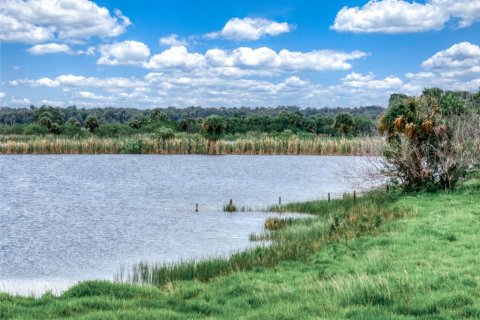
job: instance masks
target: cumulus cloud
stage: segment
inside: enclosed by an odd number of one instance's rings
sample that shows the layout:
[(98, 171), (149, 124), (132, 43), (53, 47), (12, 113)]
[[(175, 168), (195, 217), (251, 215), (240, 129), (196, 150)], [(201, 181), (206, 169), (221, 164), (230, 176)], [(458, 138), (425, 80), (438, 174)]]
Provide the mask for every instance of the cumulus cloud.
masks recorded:
[(204, 58), (202, 54), (196, 53), (189, 53), (186, 47), (182, 46), (174, 46), (168, 49), (167, 49), (159, 54), (153, 55), (145, 67), (150, 69), (173, 68), (187, 68), (191, 69), (196, 67), (204, 63)]
[(322, 50), (306, 52), (298, 52), (290, 51), (285, 49), (278, 52), (266, 47), (262, 47), (254, 49), (249, 47), (241, 47), (230, 51), (218, 49), (211, 49), (205, 52), (205, 54), (188, 52), (187, 48), (182, 46), (172, 47), (159, 54), (152, 56), (148, 62), (144, 66), (150, 69), (168, 69), (175, 68), (185, 70), (189, 70), (235, 76), (250, 75), (262, 75), (275, 74), (283, 72), (312, 71), (341, 70), (347, 70), (352, 67), (351, 62), (355, 60), (366, 56), (367, 54), (360, 51), (346, 52), (330, 50)]
[(93, 37), (114, 37), (122, 34), (132, 22), (117, 9), (112, 16), (108, 9), (100, 6), (89, 0), (58, 0), (54, 1), (48, 0), (1, 0), (0, 5), (0, 41), (5, 42), (37, 43), (54, 39), (69, 40), (87, 39)]
[(40, 55), (52, 53), (71, 53), (71, 50), (69, 46), (65, 44), (51, 43), (47, 43), (49, 44), (41, 44), (35, 45), (26, 50), (30, 53), (34, 55)]
[(262, 18), (250, 18), (232, 18), (226, 23), (222, 30), (207, 34), (207, 38), (216, 38), (221, 37), (227, 39), (239, 41), (247, 41), (258, 40), (265, 36), (275, 36), (292, 31), (292, 26), (285, 22), (281, 22), (281, 23)]
[(467, 42), (461, 42), (453, 45), (449, 48), (441, 51), (435, 54), (431, 57), (422, 63), (422, 66), (427, 69), (463, 69), (478, 66), (480, 65), (480, 47), (474, 44)]
[(184, 39), (179, 39), (177, 34), (170, 34), (170, 35), (163, 37), (159, 39), (159, 43), (160, 45), (171, 46), (187, 46), (187, 41)]
[(150, 49), (144, 43), (136, 41), (128, 40), (121, 42), (100, 46), (99, 50), (101, 55), (97, 62), (98, 64), (109, 65), (143, 65), (146, 61), (150, 55)]
[(337, 85), (323, 86), (296, 75), (276, 78), (271, 80), (236, 78), (190, 74), (172, 77), (170, 73), (156, 72), (150, 72), (142, 78), (135, 77), (127, 78), (118, 77), (114, 78), (102, 78), (73, 75), (61, 75), (55, 78), (25, 79), (17, 81), (19, 85), (28, 85), (33, 88), (40, 87), (51, 87), (64, 92), (74, 99), (64, 104), (75, 104), (85, 106), (135, 106), (141, 108), (147, 106), (173, 106), (182, 107), (190, 105), (217, 106), (231, 107), (244, 105), (255, 106), (272, 106), (290, 104), (318, 107), (331, 106), (355, 106), (371, 104), (385, 105), (390, 93), (402, 91), (403, 82), (395, 77), (377, 78), (371, 73), (365, 75), (353, 72), (342, 78)]
[(0, 92), (0, 99), (3, 99), (6, 95), (4, 92)]
[(390, 92), (393, 90), (397, 90), (401, 88), (403, 84), (403, 82), (399, 77), (389, 76), (383, 79), (376, 79), (374, 73), (369, 73), (368, 75), (364, 75), (357, 73), (353, 72), (341, 79), (344, 87), (355, 88), (367, 89), (378, 90), (386, 90)]
[(415, 73), (407, 73), (406, 76), (410, 81), (412, 85), (419, 87), (429, 87), (436, 86), (449, 89), (458, 90), (468, 90), (473, 91), (478, 89), (480, 82), (480, 46), (467, 42), (462, 42), (453, 45), (446, 49), (439, 51), (422, 63), (423, 71)]
[(334, 23), (331, 28), (339, 32), (372, 33), (376, 32), (385, 33), (408, 33), (442, 29), (449, 20), (457, 18), (459, 27), (467, 27), (476, 21), (480, 20), (480, 2), (468, 0), (428, 0), (424, 3), (410, 2), (402, 0), (371, 0), (362, 7), (343, 7), (337, 14)]

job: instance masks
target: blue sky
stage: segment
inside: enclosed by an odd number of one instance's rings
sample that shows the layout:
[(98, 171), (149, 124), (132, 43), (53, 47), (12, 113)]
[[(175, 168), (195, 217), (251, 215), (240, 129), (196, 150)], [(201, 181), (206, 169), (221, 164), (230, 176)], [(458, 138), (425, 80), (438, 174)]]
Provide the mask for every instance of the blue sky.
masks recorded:
[(414, 2), (405, 0), (337, 1), (170, 1), (0, 0), (1, 79), (0, 98), (3, 106), (23, 106), (48, 104), (62, 106), (75, 105), (82, 107), (131, 106), (141, 108), (199, 105), (204, 106), (253, 106), (297, 105), (304, 107), (358, 106), (375, 104), (385, 106), (391, 93), (399, 92), (416, 95), (425, 87), (436, 86), (446, 89), (477, 91), (480, 86), (480, 0), (431, 0)]

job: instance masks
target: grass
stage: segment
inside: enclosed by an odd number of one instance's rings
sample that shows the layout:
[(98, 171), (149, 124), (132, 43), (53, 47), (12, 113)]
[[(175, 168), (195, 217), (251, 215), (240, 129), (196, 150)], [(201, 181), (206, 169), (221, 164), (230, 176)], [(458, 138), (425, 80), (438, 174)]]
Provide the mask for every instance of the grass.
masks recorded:
[(383, 142), (382, 138), (371, 138), (367, 137), (346, 139), (336, 138), (291, 136), (287, 138), (274, 138), (267, 135), (249, 136), (240, 136), (232, 140), (220, 140), (215, 144), (196, 134), (178, 134), (175, 138), (166, 140), (158, 139), (151, 135), (146, 134), (133, 136), (113, 138), (87, 137), (65, 137), (52, 135), (42, 136), (14, 135), (0, 135), (0, 154), (115, 154), (122, 153), (145, 154), (235, 154), (262, 155), (280, 154), (297, 155), (377, 155)]
[[(273, 243), (269, 247), (247, 251), (236, 258), (212, 260), (209, 264), (183, 265), (184, 271), (175, 273), (174, 269), (156, 267), (169, 279), (142, 286), (94, 281), (77, 284), (58, 298), (47, 294), (38, 299), (0, 294), (0, 319), (42, 319), (63, 318), (96, 319), (199, 319), (207, 317), (215, 319), (480, 319), (480, 208), (478, 204), (480, 187), (475, 184), (452, 193), (424, 194), (415, 196), (387, 197), (380, 194), (370, 194), (357, 199), (356, 204), (350, 199), (292, 204), (281, 207), (314, 214), (310, 219), (294, 221), (288, 226), (268, 232)], [(233, 262), (237, 260), (243, 256), (239, 270), (235, 270)]]

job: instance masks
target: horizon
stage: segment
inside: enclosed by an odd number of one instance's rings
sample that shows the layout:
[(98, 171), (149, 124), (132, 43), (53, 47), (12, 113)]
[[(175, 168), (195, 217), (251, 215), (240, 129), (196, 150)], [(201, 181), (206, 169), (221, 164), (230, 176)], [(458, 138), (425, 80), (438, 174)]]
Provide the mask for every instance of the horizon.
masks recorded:
[(142, 109), (199, 106), (206, 108), (252, 108), (294, 106), (301, 108), (357, 108), (363, 106), (387, 106), (390, 94), (399, 93), (418, 96), (425, 87), (475, 92), (480, 86), (480, 48), (478, 44), (480, 29), (480, 1), (427, 0), (418, 2), (395, 0), (365, 1), (338, 1), (334, 3), (310, 3), (306, 1), (267, 1), (260, 4), (250, 1), (218, 2), (178, 1), (174, 3), (72, 0), (47, 1), (43, 0), (6, 0), (0, 3), (0, 14), (4, 23), (0, 27), (0, 54), (1, 58), (0, 107), (23, 107), (47, 105), (62, 107), (73, 105), (85, 109), (114, 107)]

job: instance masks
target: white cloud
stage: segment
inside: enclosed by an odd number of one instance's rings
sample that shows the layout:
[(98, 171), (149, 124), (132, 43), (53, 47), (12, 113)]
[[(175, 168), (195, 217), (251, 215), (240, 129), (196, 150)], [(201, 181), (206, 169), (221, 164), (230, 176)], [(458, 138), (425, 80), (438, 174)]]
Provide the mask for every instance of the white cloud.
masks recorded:
[(159, 54), (154, 55), (145, 66), (151, 69), (174, 68), (194, 68), (200, 64), (204, 63), (204, 58), (202, 54), (196, 53), (189, 53), (186, 47), (182, 46), (174, 46), (168, 49), (167, 49)]
[(461, 68), (463, 69), (478, 66), (480, 65), (480, 47), (474, 44), (467, 42), (463, 42), (461, 43), (455, 44), (449, 48), (441, 51), (435, 54), (431, 57), (422, 63), (422, 66), (427, 69), (450, 69), (454, 68), (456, 69)]
[(476, 0), (431, 0), (432, 5), (436, 6), (442, 10), (449, 14), (450, 18), (458, 18), (459, 20), (458, 26), (461, 28), (469, 26), (475, 22), (480, 21), (480, 2)]
[(49, 44), (41, 44), (35, 45), (28, 49), (27, 51), (32, 54), (35, 55), (40, 55), (52, 53), (71, 53), (71, 50), (69, 46), (65, 44), (51, 43), (47, 43)]
[(80, 97), (88, 99), (96, 99), (100, 97), (91, 92), (87, 91), (79, 91), (78, 94)]
[(402, 0), (371, 0), (362, 7), (344, 7), (339, 11), (331, 28), (337, 31), (345, 32), (366, 33), (372, 33), (376, 32), (385, 33), (409, 33), (443, 29), (446, 22), (452, 19), (459, 19), (458, 27), (467, 27), (476, 21), (480, 20), (480, 2), (468, 0), (428, 0), (424, 3), (410, 2)]
[(179, 39), (177, 34), (170, 34), (170, 35), (163, 37), (159, 39), (159, 43), (160, 45), (171, 46), (187, 46), (187, 41), (184, 39)]
[(341, 79), (343, 86), (351, 88), (355, 88), (379, 90), (385, 90), (389, 91), (401, 89), (403, 82), (399, 77), (389, 76), (383, 79), (376, 79), (374, 74), (370, 72), (368, 75), (364, 75), (357, 73), (353, 72)]
[(351, 61), (367, 56), (367, 54), (361, 51), (345, 52), (329, 50), (324, 50), (305, 52), (295, 52), (284, 49), (277, 53), (273, 50), (266, 47), (262, 47), (255, 49), (248, 47), (242, 47), (229, 51), (218, 49), (213, 49), (209, 50), (204, 54), (188, 52), (187, 48), (181, 46), (170, 48), (157, 55), (153, 55), (145, 67), (151, 69), (169, 69), (173, 68), (193, 70), (204, 74), (207, 72), (211, 73), (235, 76), (252, 75), (262, 75), (275, 74), (281, 72), (312, 71), (341, 70), (347, 70), (352, 67)]
[(0, 5), (0, 41), (7, 42), (36, 43), (56, 39), (68, 40), (85, 39), (93, 37), (114, 37), (122, 34), (132, 22), (117, 9), (113, 16), (106, 7), (100, 7), (90, 0), (29, 0), (25, 1), (19, 0), (1, 0)]
[(12, 97), (11, 101), (13, 104), (22, 105), (27, 105), (31, 104), (31, 101), (27, 98), (16, 98)]
[(265, 36), (275, 36), (292, 31), (292, 26), (285, 22), (281, 22), (281, 23), (266, 19), (260, 18), (231, 18), (225, 25), (221, 31), (209, 33), (206, 37), (213, 38), (223, 37), (227, 39), (239, 41), (247, 41), (258, 40)]
[[(50, 40), (54, 37), (54, 28), (50, 27), (44, 27), (36, 26), (30, 23), (26, 22), (22, 22), (10, 16), (4, 14), (0, 11), (0, 42), (11, 42), (34, 43)], [(1, 3), (0, 5), (0, 9), (1, 11)]]
[(1, 99), (5, 98), (6, 94), (4, 92), (0, 92), (0, 99)]
[(58, 90), (71, 98), (65, 105), (72, 104), (83, 106), (131, 106), (143, 108), (147, 106), (156, 106), (160, 107), (171, 106), (183, 107), (188, 105), (221, 106), (229, 107), (246, 105), (251, 106), (272, 106), (290, 104), (318, 107), (327, 106), (355, 106), (371, 104), (385, 105), (391, 93), (401, 91), (404, 87), (402, 81), (395, 77), (387, 77), (379, 80), (372, 74), (363, 75), (353, 72), (341, 79), (339, 84), (326, 87), (299, 76), (278, 77), (273, 80), (234, 78), (219, 76), (187, 74), (173, 77), (171, 73), (152, 72), (141, 78), (108, 78), (87, 77), (76, 75), (61, 75), (53, 79), (44, 78), (33, 80), (28, 79), (18, 80), (19, 84), (28, 85), (32, 87), (55, 85)]
[(143, 65), (146, 61), (150, 55), (150, 50), (144, 43), (136, 41), (129, 40), (125, 41), (101, 46), (99, 49), (101, 56), (97, 62), (98, 64), (109, 65)]
[(467, 42), (461, 42), (436, 53), (422, 63), (422, 67), (425, 71), (414, 73), (407, 73), (406, 76), (410, 81), (411, 85), (418, 87), (439, 87), (451, 90), (466, 90), (475, 91), (479, 89), (480, 69), (480, 46)]

